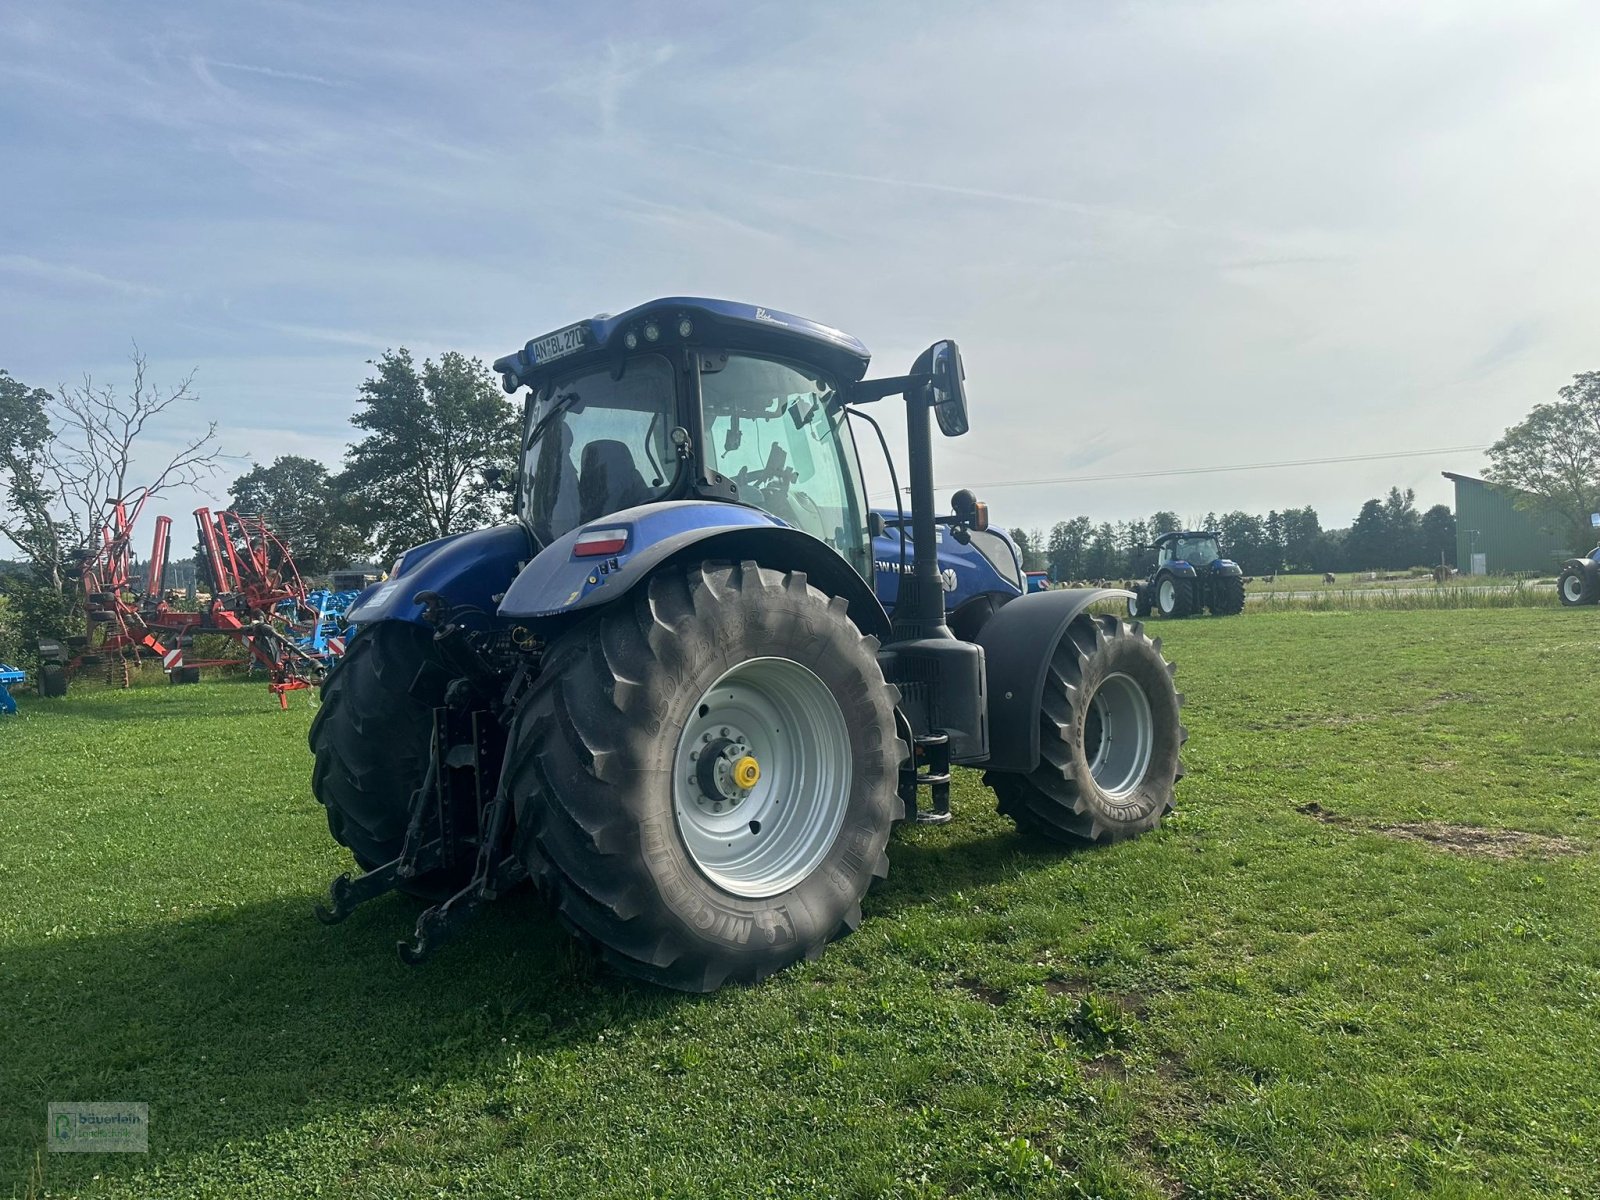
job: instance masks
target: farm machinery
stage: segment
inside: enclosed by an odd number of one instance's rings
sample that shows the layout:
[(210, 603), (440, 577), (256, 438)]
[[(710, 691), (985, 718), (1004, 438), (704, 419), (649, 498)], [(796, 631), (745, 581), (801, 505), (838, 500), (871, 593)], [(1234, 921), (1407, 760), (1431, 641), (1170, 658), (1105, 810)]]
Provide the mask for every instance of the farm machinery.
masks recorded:
[(1156, 611), (1163, 617), (1177, 618), (1197, 614), (1208, 608), (1213, 615), (1235, 615), (1243, 612), (1245, 592), (1242, 572), (1237, 563), (1223, 557), (1219, 545), (1220, 535), (1213, 531), (1177, 531), (1161, 534), (1150, 548), (1157, 550), (1157, 566), (1150, 579), (1137, 585), (1127, 603), (1130, 617), (1143, 618)]
[(26, 678), (26, 672), (0, 661), (0, 715), (14, 715), (17, 711), (17, 705), (10, 692), (10, 687), (23, 682)]
[(1557, 580), (1557, 590), (1561, 604), (1565, 606), (1591, 605), (1600, 603), (1600, 545), (1584, 556), (1568, 559), (1563, 565)]
[[(361, 630), (323, 684), (323, 703), (309, 733), (313, 791), (361, 870), (335, 879), (319, 919), (337, 923), (363, 902), (397, 889), (429, 900), (400, 956), (417, 964), (461, 931), (486, 902), (531, 879), (567, 926), (623, 973), (690, 992), (762, 979), (856, 928), (868, 886), (887, 873), (890, 830), (900, 820), (948, 821), (953, 767), (974, 767), (1027, 841), (1072, 845), (1116, 841), (1152, 829), (1171, 806), (1184, 737), (1170, 665), (1141, 627), (1099, 610), (1127, 592), (1104, 588), (1027, 593), (1016, 550), (969, 491), (935, 508), (931, 423), (953, 437), (969, 427), (961, 353), (953, 341), (935, 342), (904, 375), (867, 380), (868, 350), (851, 335), (794, 315), (720, 300), (672, 298), (580, 322), (535, 339), (494, 364), (508, 393), (527, 389), (514, 521), (410, 548), (348, 613)], [(903, 397), (908, 428), (909, 510), (869, 511), (854, 431), (871, 429), (894, 477), (895, 465), (869, 406)]]
[(181, 608), (164, 588), (172, 518), (158, 516), (149, 561), (142, 581), (134, 575), (131, 553), (132, 533), (146, 497), (133, 504), (115, 503), (96, 550), (85, 558), (81, 573), (87, 631), (63, 644), (52, 639), (40, 642), (39, 692), (45, 696), (64, 696), (70, 679), (90, 667), (102, 667), (108, 684), (128, 686), (132, 667), (144, 658), (159, 659), (172, 684), (197, 683), (202, 668), (236, 664), (236, 658), (203, 657), (201, 638), (223, 638), (241, 645), (252, 665), (268, 673), (270, 689), (286, 708), (288, 692), (313, 686), (344, 647), (342, 607), (349, 599), (308, 592), (289, 550), (259, 515), (199, 508), (194, 513), (200, 545), (214, 587), (209, 601), (194, 611)]

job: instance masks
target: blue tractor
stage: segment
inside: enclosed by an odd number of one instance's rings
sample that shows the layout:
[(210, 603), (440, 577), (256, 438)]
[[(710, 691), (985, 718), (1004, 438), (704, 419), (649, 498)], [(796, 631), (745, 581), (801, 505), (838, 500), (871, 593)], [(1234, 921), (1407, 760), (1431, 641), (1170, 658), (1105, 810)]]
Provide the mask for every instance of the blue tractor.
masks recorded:
[[(363, 900), (397, 888), (432, 899), (400, 955), (418, 963), (490, 899), (531, 877), (567, 925), (624, 973), (692, 992), (766, 977), (856, 928), (867, 887), (887, 873), (891, 826), (907, 817), (948, 820), (952, 765), (975, 767), (1027, 839), (1070, 844), (1119, 840), (1152, 828), (1171, 806), (1184, 734), (1170, 666), (1141, 628), (1090, 608), (1123, 592), (1089, 589), (1025, 594), (1015, 549), (968, 492), (935, 510), (931, 422), (952, 437), (968, 429), (963, 370), (955, 342), (935, 342), (904, 375), (867, 380), (868, 350), (845, 332), (778, 311), (716, 300), (671, 298), (557, 329), (494, 363), (508, 393), (528, 389), (513, 522), (413, 547), (347, 613), (360, 631), (324, 684), (322, 706), (310, 732), (314, 792), (364, 872), (335, 879), (322, 919), (336, 922)], [(868, 405), (902, 396), (908, 424), (909, 511), (869, 510), (854, 432), (867, 427), (890, 458)]]
[(1214, 615), (1236, 615), (1244, 610), (1245, 588), (1241, 569), (1237, 563), (1222, 556), (1219, 543), (1220, 535), (1214, 531), (1175, 531), (1162, 534), (1151, 547), (1157, 551), (1157, 565), (1151, 579), (1137, 585), (1127, 604), (1130, 617), (1143, 618), (1154, 612), (1173, 618), (1190, 616), (1208, 609)]

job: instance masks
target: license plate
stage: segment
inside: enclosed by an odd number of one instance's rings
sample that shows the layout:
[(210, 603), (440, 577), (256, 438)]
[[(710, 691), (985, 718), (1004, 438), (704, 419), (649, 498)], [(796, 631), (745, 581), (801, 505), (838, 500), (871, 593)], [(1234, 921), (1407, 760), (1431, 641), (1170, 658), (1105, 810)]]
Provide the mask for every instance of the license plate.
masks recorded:
[(530, 352), (535, 364), (542, 364), (575, 353), (584, 347), (586, 340), (586, 327), (581, 323), (552, 333), (531, 343)]

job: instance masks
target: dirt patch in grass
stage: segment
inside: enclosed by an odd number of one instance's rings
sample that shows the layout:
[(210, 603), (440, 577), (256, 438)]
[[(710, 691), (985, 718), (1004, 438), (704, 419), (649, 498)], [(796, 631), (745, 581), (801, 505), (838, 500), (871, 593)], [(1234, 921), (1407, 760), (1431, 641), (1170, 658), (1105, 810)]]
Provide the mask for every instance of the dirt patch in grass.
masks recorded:
[(1584, 852), (1584, 846), (1570, 839), (1530, 833), (1522, 831), (1430, 822), (1419, 822), (1377, 827), (1380, 832), (1399, 839), (1421, 842), (1452, 853), (1484, 856), (1505, 859), (1530, 854), (1546, 857), (1578, 854)]
[(1003, 1005), (1007, 999), (1007, 994), (1004, 990), (995, 988), (977, 979), (968, 977), (958, 980), (959, 986), (984, 1003), (997, 1007)]
[(1417, 842), (1452, 854), (1508, 859), (1529, 855), (1547, 857), (1581, 854), (1587, 849), (1583, 844), (1564, 837), (1544, 835), (1509, 829), (1498, 829), (1438, 822), (1410, 822), (1385, 825), (1359, 823), (1346, 816), (1324, 808), (1315, 801), (1296, 807), (1298, 812), (1325, 824), (1340, 825), (1382, 834), (1401, 840)]

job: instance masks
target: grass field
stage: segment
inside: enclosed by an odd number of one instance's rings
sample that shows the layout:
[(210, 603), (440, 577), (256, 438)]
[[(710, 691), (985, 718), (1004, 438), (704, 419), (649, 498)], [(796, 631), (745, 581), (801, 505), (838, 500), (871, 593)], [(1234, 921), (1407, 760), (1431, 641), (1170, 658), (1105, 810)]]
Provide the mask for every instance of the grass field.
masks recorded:
[[(307, 791), (306, 696), (284, 715), (254, 682), (83, 695), (53, 706), (24, 695), (21, 719), (0, 721), (0, 1196), (1218, 1196), (1585, 1196), (1600, 1190), (1600, 728), (1600, 613), (1544, 609), (1268, 613), (1159, 626), (1179, 670), (1192, 737), (1177, 815), (1157, 834), (1114, 848), (1067, 854), (1029, 847), (998, 817), (974, 774), (962, 777), (953, 826), (902, 831), (858, 934), (765, 986), (694, 998), (641, 989), (595, 968), (525, 895), (506, 901), (424, 969), (404, 969), (393, 955), (417, 908), (391, 896), (326, 929), (309, 912), (329, 877), (346, 866)], [(153, 1117), (149, 1155), (44, 1154), (45, 1105), (50, 1100), (148, 1100)]]

